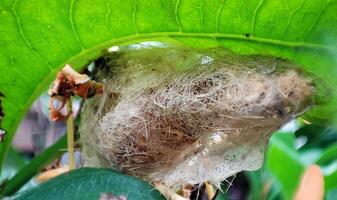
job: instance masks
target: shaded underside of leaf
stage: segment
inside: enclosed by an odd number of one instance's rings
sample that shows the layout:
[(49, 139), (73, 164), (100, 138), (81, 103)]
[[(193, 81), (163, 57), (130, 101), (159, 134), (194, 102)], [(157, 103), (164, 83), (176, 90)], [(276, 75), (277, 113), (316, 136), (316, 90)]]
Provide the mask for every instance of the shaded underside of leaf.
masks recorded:
[[(1, 125), (7, 132), (7, 137), (0, 147), (0, 164), (10, 145), (16, 129), (22, 118), (32, 103), (48, 86), (54, 78), (57, 71), (63, 67), (65, 63), (73, 64), (76, 69), (80, 69), (93, 59), (104, 53), (106, 48), (115, 45), (129, 44), (140, 41), (159, 41), (177, 44), (184, 44), (199, 48), (204, 47), (222, 46), (240, 54), (259, 54), (270, 55), (292, 60), (330, 85), (335, 84), (337, 50), (337, 0), (307, 1), (297, 0), (289, 1), (267, 0), (254, 0), (245, 2), (233, 0), (125, 0), (121, 1), (109, 0), (99, 0), (95, 1), (85, 0), (2, 0), (0, 4), (0, 92), (4, 94), (3, 105), (5, 116)], [(334, 100), (329, 105), (316, 110), (313, 113), (322, 117), (332, 117)], [(323, 111), (329, 111), (323, 116)], [(335, 90), (329, 93), (335, 94)]]
[(107, 169), (89, 168), (81, 168), (55, 178), (30, 190), (18, 195), (17, 200), (23, 199), (27, 200), (32, 199), (32, 200), (39, 199), (70, 199), (74, 200), (93, 199), (98, 199), (103, 194), (112, 194), (115, 196), (123, 196), (127, 198), (127, 200), (159, 200), (164, 199), (158, 191), (154, 189), (148, 184), (135, 178)]

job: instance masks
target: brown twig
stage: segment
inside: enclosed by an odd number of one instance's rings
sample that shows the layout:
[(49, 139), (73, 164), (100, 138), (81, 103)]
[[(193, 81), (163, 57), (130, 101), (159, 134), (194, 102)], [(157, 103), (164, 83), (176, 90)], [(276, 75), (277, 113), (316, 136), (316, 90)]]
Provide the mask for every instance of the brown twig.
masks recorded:
[(67, 133), (68, 149), (69, 167), (70, 170), (73, 170), (75, 167), (74, 149), (74, 125), (72, 111), (72, 103), (70, 98), (67, 102), (67, 109), (69, 114), (67, 120)]

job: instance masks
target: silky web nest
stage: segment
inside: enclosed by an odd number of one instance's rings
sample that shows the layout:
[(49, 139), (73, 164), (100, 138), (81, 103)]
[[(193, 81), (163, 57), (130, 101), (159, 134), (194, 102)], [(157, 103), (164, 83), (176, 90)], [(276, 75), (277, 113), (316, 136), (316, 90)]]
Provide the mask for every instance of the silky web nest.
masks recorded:
[(196, 184), (209, 181), (215, 184), (242, 170), (255, 170), (261, 167), (267, 142), (273, 132), (302, 112), (312, 104), (312, 96), (314, 89), (309, 79), (295, 65), (281, 59), (261, 56), (238, 56), (221, 49), (198, 50), (166, 47), (168, 48), (130, 49), (109, 54), (96, 62), (98, 72), (96, 78), (105, 84), (105, 92), (103, 97), (96, 97), (85, 102), (80, 128), (86, 166), (96, 166), (113, 168), (153, 183), (158, 182), (168, 186), (174, 186), (186, 184)]

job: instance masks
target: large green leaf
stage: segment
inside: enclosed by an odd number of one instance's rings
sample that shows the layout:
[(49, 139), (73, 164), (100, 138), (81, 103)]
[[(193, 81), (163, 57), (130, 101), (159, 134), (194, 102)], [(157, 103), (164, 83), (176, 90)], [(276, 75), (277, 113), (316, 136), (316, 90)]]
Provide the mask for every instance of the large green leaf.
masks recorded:
[[(81, 0), (1, 0), (0, 8), (0, 92), (4, 94), (3, 105), (5, 116), (0, 127), (7, 131), (7, 139), (1, 144), (0, 163), (1, 163), (14, 135), (16, 128), (27, 110), (37, 96), (46, 89), (59, 69), (66, 63), (71, 63), (78, 69), (91, 60), (102, 54), (107, 47), (114, 45), (119, 45), (138, 41), (153, 40), (186, 44), (198, 47), (222, 46), (242, 54), (259, 54), (272, 55), (292, 60), (323, 79), (329, 84), (333, 85), (337, 82), (332, 75), (336, 75), (337, 23), (337, 0), (253, 0), (247, 1), (227, 0)], [(329, 107), (324, 107), (327, 118), (335, 111)]]
[(122, 196), (127, 197), (128, 200), (165, 200), (158, 191), (154, 189), (148, 184), (135, 178), (107, 169), (87, 168), (81, 168), (55, 178), (30, 190), (24, 192), (14, 199), (31, 200), (41, 199), (56, 200), (62, 199), (83, 200), (83, 199), (90, 200), (97, 200), (103, 194), (109, 194), (117, 197)]

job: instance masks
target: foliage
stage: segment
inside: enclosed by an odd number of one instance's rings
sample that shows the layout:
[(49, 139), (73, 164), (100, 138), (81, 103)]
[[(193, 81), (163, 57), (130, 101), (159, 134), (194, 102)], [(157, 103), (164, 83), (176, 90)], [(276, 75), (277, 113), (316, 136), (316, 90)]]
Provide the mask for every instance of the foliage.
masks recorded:
[[(270, 55), (289, 59), (298, 64), (305, 70), (312, 73), (318, 91), (317, 102), (326, 104), (317, 107), (311, 111), (311, 117), (326, 119), (337, 121), (336, 112), (336, 91), (334, 87), (337, 81), (335, 77), (337, 69), (337, 0), (280, 1), (274, 0), (254, 0), (245, 2), (237, 1), (212, 0), (208, 1), (200, 0), (125, 0), (121, 1), (105, 0), (90, 1), (86, 0), (77, 1), (59, 0), (2, 0), (0, 4), (0, 81), (1, 105), (6, 116), (1, 120), (1, 129), (6, 130), (6, 140), (0, 144), (0, 165), (4, 161), (19, 123), (32, 103), (48, 86), (55, 77), (56, 73), (67, 63), (73, 64), (77, 69), (81, 69), (86, 64), (103, 53), (109, 46), (134, 43), (140, 41), (161, 41), (178, 45), (189, 45), (197, 48), (217, 46), (222, 46), (240, 54), (259, 54)], [(289, 175), (297, 179), (306, 164), (299, 163), (298, 155), (292, 147), (278, 142), (274, 139), (270, 152), (283, 163), (283, 159), (287, 159), (295, 165), (297, 170)], [(332, 158), (336, 151), (335, 147), (329, 147), (322, 155), (318, 162), (322, 165)], [(284, 175), (283, 169), (279, 168), (269, 160), (269, 166), (278, 178)], [(334, 182), (337, 172), (325, 177), (328, 189), (335, 188)], [(286, 184), (286, 191), (293, 192), (294, 183)], [(328, 98), (324, 99), (325, 93), (327, 85), (329, 90)], [(280, 178), (281, 183), (287, 180)]]
[[(67, 145), (66, 135), (62, 137), (54, 144), (37, 156), (26, 165), (22, 164), (16, 164), (12, 165), (18, 168), (16, 173), (4, 187), (2, 191), (1, 192), (1, 196), (8, 196), (13, 194), (19, 190), (22, 186), (47, 165), (65, 152), (60, 151), (60, 149), (65, 149)], [(6, 160), (12, 161), (13, 159), (18, 160), (19, 154), (15, 157), (11, 155), (11, 157)]]
[(309, 1), (294, 0), (290, 2), (276, 1), (264, 1), (256, 0), (247, 2), (244, 7), (240, 1), (224, 1), (220, 0), (206, 1), (157, 0), (93, 1), (86, 0), (78, 1), (56, 0), (47, 1), (37, 0), (7, 0), (0, 3), (0, 26), (2, 30), (0, 34), (0, 42), (2, 46), (0, 53), (0, 90), (4, 95), (3, 104), (5, 115), (1, 127), (7, 131), (7, 138), (1, 146), (0, 163), (1, 163), (11, 143), (16, 128), (31, 104), (48, 86), (65, 63), (72, 63), (78, 70), (91, 60), (101, 54), (103, 50), (113, 45), (136, 42), (142, 40), (157, 40), (192, 45), (196, 47), (215, 46), (222, 46), (243, 54), (267, 54), (290, 59), (332, 84), (336, 81), (332, 75), (336, 72), (334, 56), (337, 46), (337, 18), (336, 14), (337, 0)]
[(132, 177), (120, 173), (105, 169), (87, 168), (82, 168), (80, 169), (74, 170), (69, 173), (59, 176), (48, 182), (18, 195), (17, 200), (23, 200), (48, 199), (52, 200), (65, 199), (79, 200), (86, 199), (99, 199), (99, 197), (105, 193), (110, 193), (117, 197), (122, 196), (127, 197), (128, 200), (159, 200), (164, 199), (157, 190), (153, 190), (151, 186), (148, 184)]
[[(251, 172), (246, 172), (251, 186), (250, 196), (254, 199), (292, 199), (294, 193), (298, 187), (298, 183), (305, 169), (312, 164), (318, 164), (323, 171), (325, 182), (325, 189), (326, 199), (333, 199), (332, 197), (336, 195), (337, 181), (336, 177), (337, 171), (336, 158), (336, 154), (335, 150), (337, 147), (336, 143), (337, 139), (333, 139), (326, 143), (322, 143), (322, 142), (337, 136), (337, 132), (334, 128), (315, 125), (308, 125), (304, 126), (294, 133), (290, 132), (279, 132), (274, 134), (271, 139), (266, 157), (266, 161), (265, 165), (261, 171)], [(302, 143), (305, 137), (306, 142)], [(297, 146), (300, 144), (304, 146)], [(329, 134), (323, 134), (329, 132)]]

